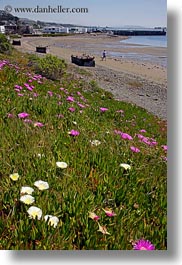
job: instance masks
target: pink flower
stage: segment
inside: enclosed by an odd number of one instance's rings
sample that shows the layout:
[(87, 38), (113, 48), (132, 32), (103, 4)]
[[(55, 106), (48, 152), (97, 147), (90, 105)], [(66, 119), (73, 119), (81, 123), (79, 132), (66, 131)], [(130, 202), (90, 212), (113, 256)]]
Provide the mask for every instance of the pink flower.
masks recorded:
[(139, 239), (141, 240), (136, 241), (133, 246), (133, 249), (136, 250), (145, 250), (150, 251), (155, 250), (155, 246), (148, 240)]
[(13, 118), (15, 116), (13, 114), (9, 113), (7, 115), (8, 118)]
[(20, 113), (19, 112), (18, 117), (23, 119), (28, 117), (30, 115), (28, 113), (22, 112), (24, 113)]
[(71, 107), (67, 109), (71, 112), (74, 112), (75, 110), (75, 108), (73, 107)]
[(167, 157), (163, 156), (161, 156), (162, 159), (167, 162)]
[(122, 133), (122, 132), (118, 130), (114, 130), (114, 133), (118, 135), (121, 135)]
[(139, 153), (140, 151), (141, 150), (136, 147), (132, 146), (130, 148), (132, 152)]
[(122, 133), (120, 134), (122, 139), (124, 139), (133, 140), (133, 139), (129, 134), (125, 133)]
[(68, 96), (66, 100), (70, 102), (74, 102), (75, 101), (73, 97), (69, 96)]
[(43, 127), (45, 125), (43, 123), (39, 122), (35, 122), (34, 125), (34, 127)]
[(82, 104), (78, 102), (77, 105), (81, 108), (85, 108), (85, 105)]
[(53, 92), (51, 91), (49, 91), (47, 92), (50, 97), (54, 96), (53, 95)]
[(89, 212), (89, 218), (91, 218), (91, 219), (96, 221), (101, 218), (93, 212)]
[(162, 145), (163, 150), (166, 151), (168, 150), (168, 146), (166, 145)]
[(137, 137), (142, 140), (144, 138), (145, 138), (143, 135), (139, 134), (137, 134)]
[(58, 114), (57, 117), (60, 118), (64, 118), (64, 115), (60, 114)]
[(75, 130), (71, 130), (69, 133), (69, 135), (73, 136), (77, 136), (81, 133)]
[(20, 89), (16, 88), (14, 89), (16, 92), (20, 92)]
[(28, 119), (27, 119), (22, 120), (26, 123), (32, 123), (32, 120)]
[(22, 87), (18, 85), (13, 86), (17, 89), (22, 90)]
[(21, 93), (16, 94), (20, 97), (23, 97), (25, 95)]
[(141, 129), (140, 131), (141, 133), (145, 133), (147, 131), (145, 129)]
[(125, 111), (121, 110), (118, 110), (115, 112), (119, 113), (123, 113)]
[(116, 213), (113, 212), (112, 209), (106, 208), (102, 210), (106, 213), (107, 216), (111, 217), (116, 216)]
[(105, 112), (109, 109), (107, 108), (101, 107), (100, 110), (101, 112)]

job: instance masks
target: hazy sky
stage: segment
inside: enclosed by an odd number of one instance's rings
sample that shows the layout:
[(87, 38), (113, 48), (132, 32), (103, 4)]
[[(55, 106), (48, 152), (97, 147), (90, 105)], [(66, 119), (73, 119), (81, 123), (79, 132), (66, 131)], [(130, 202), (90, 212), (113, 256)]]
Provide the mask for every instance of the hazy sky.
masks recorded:
[(163, 26), (167, 26), (167, 0), (51, 0), (33, 0), (29, 1), (21, 0), (0, 0), (0, 9), (4, 9), (5, 6), (9, 5), (13, 7), (13, 8), (20, 7), (20, 8), (25, 7), (35, 8), (38, 6), (42, 8), (46, 8), (49, 4), (53, 8), (57, 8), (58, 5), (64, 8), (88, 8), (88, 13), (82, 13), (78, 14), (68, 13), (29, 13), (25, 12), (21, 13), (15, 13), (13, 10), (11, 13), (16, 16), (26, 18), (45, 21), (76, 24), (83, 25), (110, 26), (119, 26), (132, 25), (148, 27)]

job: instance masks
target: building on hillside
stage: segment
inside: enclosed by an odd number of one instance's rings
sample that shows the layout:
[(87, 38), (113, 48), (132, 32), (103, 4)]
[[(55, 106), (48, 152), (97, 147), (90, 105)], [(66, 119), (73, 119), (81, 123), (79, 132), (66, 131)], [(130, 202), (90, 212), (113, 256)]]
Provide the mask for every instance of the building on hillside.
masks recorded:
[(49, 34), (50, 32), (50, 34), (59, 33), (69, 33), (69, 29), (64, 27), (44, 27), (42, 32), (45, 33)]
[(81, 27), (71, 27), (73, 28), (69, 28), (69, 32), (72, 33), (87, 33), (87, 28)]
[(1, 25), (3, 26), (0, 26), (0, 33), (5, 34), (5, 26)]

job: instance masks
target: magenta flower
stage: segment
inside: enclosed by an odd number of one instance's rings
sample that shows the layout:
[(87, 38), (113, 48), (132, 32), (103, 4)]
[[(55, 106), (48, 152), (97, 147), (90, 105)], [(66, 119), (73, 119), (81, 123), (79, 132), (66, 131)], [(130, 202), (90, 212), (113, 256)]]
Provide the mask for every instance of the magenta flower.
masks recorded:
[(93, 212), (89, 212), (89, 218), (90, 218), (95, 221), (96, 221), (101, 218)]
[(163, 150), (166, 151), (168, 150), (168, 146), (166, 145), (162, 145)]
[(111, 217), (116, 216), (116, 212), (115, 214), (112, 209), (106, 208), (102, 210), (106, 213), (107, 216)]
[(107, 108), (101, 107), (100, 110), (101, 112), (105, 112), (109, 109)]
[(73, 97), (69, 96), (68, 96), (66, 100), (70, 102), (74, 102), (75, 101)]
[(82, 104), (78, 102), (77, 105), (81, 108), (85, 108), (85, 105)]
[(117, 110), (116, 113), (124, 113), (124, 111), (122, 110)]
[(137, 134), (137, 137), (142, 140), (144, 138), (145, 138), (143, 135), (139, 134)]
[(75, 108), (73, 107), (71, 107), (67, 109), (71, 112), (74, 112), (75, 110)]
[(69, 133), (69, 135), (73, 136), (77, 136), (81, 133), (75, 130), (71, 130)]
[(133, 140), (133, 139), (129, 134), (125, 133), (122, 133), (120, 134), (122, 139)]
[(13, 86), (17, 89), (22, 90), (22, 87), (18, 85)]
[(28, 117), (30, 115), (28, 113), (22, 112), (24, 113), (20, 113), (19, 112), (18, 117), (23, 119)]
[(43, 123), (39, 122), (35, 122), (34, 125), (34, 127), (43, 127), (45, 125)]
[(150, 251), (155, 250), (155, 246), (148, 240), (139, 239), (141, 240), (136, 241), (133, 246), (133, 249), (136, 250), (145, 250)]
[(24, 122), (27, 123), (32, 123), (32, 120), (28, 119), (24, 119)]
[(114, 130), (114, 133), (118, 135), (121, 135), (122, 133), (122, 132), (118, 130)]
[(161, 156), (162, 159), (167, 162), (167, 157), (163, 156)]
[(141, 150), (136, 147), (132, 146), (131, 145), (130, 149), (132, 152), (139, 153), (140, 151)]
[(7, 115), (8, 118), (13, 118), (15, 116), (13, 114), (9, 113)]
[(24, 86), (30, 91), (34, 90), (33, 89), (29, 84), (25, 83)]
[(49, 91), (47, 92), (50, 97), (54, 96), (53, 95), (53, 92), (51, 91)]
[(14, 89), (16, 92), (20, 92), (20, 89), (16, 88)]
[(64, 115), (60, 114), (59, 113), (56, 117), (60, 118), (64, 118)]
[(140, 132), (142, 133), (146, 133), (146, 130), (145, 129), (141, 129)]

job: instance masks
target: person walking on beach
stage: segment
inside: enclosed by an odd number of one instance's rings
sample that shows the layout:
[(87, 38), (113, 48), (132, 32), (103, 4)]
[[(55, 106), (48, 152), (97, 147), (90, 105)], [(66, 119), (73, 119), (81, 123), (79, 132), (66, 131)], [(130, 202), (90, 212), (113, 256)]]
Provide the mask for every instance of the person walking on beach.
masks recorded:
[(106, 51), (104, 49), (102, 56), (102, 61), (105, 60), (106, 62)]

